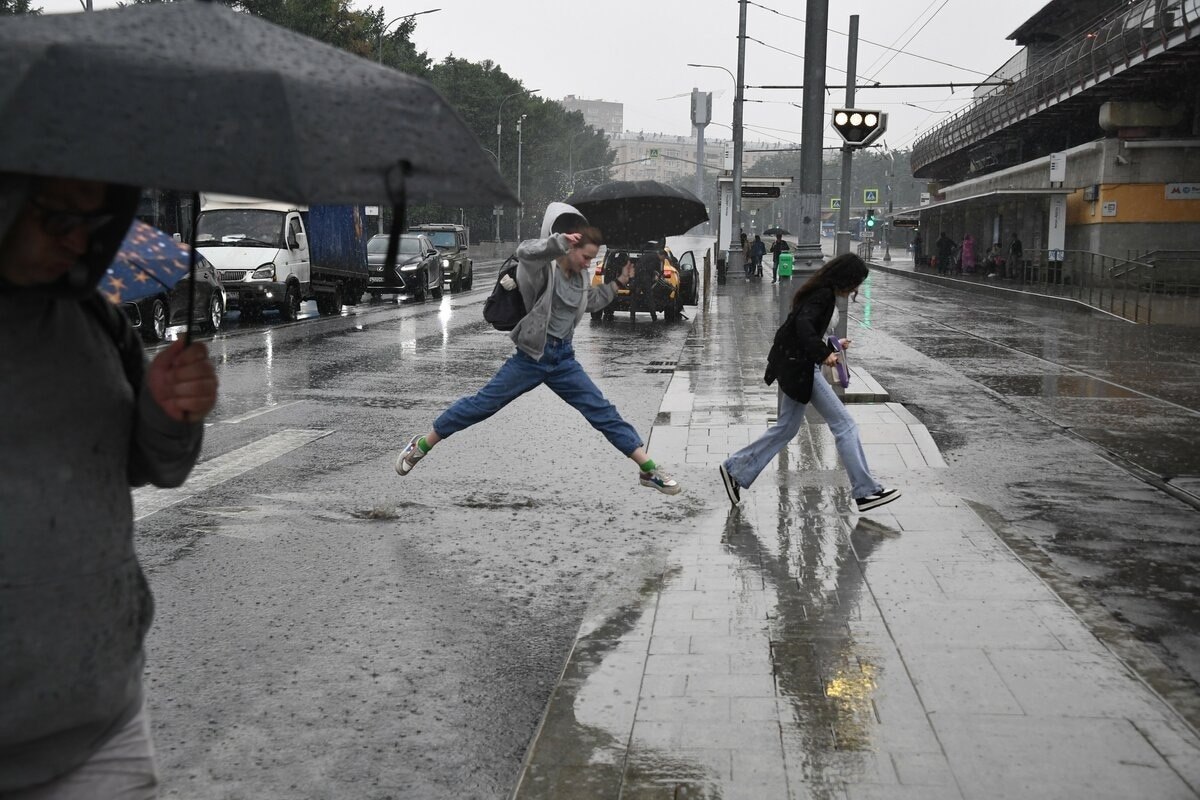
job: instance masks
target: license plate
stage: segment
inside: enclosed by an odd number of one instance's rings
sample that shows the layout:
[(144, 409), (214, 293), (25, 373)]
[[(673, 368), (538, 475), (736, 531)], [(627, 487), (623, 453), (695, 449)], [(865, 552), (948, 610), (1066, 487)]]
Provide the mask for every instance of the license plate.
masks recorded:
[(369, 279), (369, 283), (382, 283), (384, 279), (383, 280), (383, 276), (370, 276)]

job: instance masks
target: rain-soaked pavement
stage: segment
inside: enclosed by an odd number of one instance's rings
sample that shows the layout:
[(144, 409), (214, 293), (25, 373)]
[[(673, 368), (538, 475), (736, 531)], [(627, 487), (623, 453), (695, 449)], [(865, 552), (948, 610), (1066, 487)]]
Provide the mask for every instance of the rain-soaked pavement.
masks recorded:
[(490, 422), (447, 441), (403, 483), (390, 473), (396, 446), (450, 401), (488, 376), (509, 347), (478, 320), (483, 292), (420, 307), (360, 307), (361, 315), (235, 332), (214, 342), (223, 395), (190, 496), (140, 495), (140, 547), (159, 601), (147, 672), (167, 797), (506, 797), (687, 797), (1196, 797), (1200, 771), (1197, 626), (1195, 508), (1178, 498), (1200, 471), (1193, 436), (1198, 364), (1186, 332), (1155, 331), (922, 284), (877, 271), (851, 315), (861, 384), (878, 381), (892, 402), (853, 405), (875, 473), (905, 490), (900, 502), (863, 516), (850, 513), (846, 481), (824, 426), (808, 427), (731, 513), (714, 469), (722, 457), (764, 429), (775, 399), (760, 377), (782, 286), (731, 280), (689, 325), (582, 324), (577, 339), (581, 360), (686, 488), (676, 499), (640, 490), (620, 456), (548, 392), (533, 392)]
[[(586, 622), (552, 701), (516, 794), (522, 798), (563, 797), (900, 797), (1195, 797), (1200, 783), (1200, 742), (1184, 716), (1195, 709), (1195, 685), (1174, 675), (1081, 587), (1036, 548), (1011, 546), (1025, 532), (1021, 520), (1056, 504), (1084, 519), (1090, 511), (1054, 493), (1066, 481), (1127, 483), (1129, 478), (1078, 438), (1037, 444), (1052, 433), (1041, 419), (1020, 421), (987, 390), (937, 371), (946, 367), (895, 341), (890, 326), (911, 335), (914, 313), (941, 305), (908, 299), (905, 279), (876, 275), (851, 317), (860, 367), (918, 408), (920, 420), (894, 405), (852, 405), (874, 472), (906, 493), (899, 502), (862, 516), (848, 512), (850, 501), (828, 431), (818, 424), (801, 435), (733, 512), (723, 503), (714, 468), (728, 453), (762, 430), (774, 409), (774, 394), (761, 384), (761, 365), (776, 317), (776, 288), (733, 281), (693, 329), (653, 433), (651, 449), (684, 454), (717, 496), (673, 545), (636, 600)], [(1195, 510), (1138, 481), (1121, 500), (1141, 505), (1123, 521), (1145, 530), (1147, 511), (1195, 534)], [(1010, 476), (1041, 466), (1027, 451), (1043, 451), (1058, 472), (1043, 492), (1011, 497)], [(933, 417), (918, 402), (940, 394), (968, 408), (961, 421)], [(1140, 675), (1118, 656), (1138, 655), (1154, 675)], [(942, 453), (930, 449), (922, 422), (933, 420)], [(968, 299), (956, 298), (964, 321), (973, 315)], [(1009, 305), (1009, 320), (1025, 311)]]

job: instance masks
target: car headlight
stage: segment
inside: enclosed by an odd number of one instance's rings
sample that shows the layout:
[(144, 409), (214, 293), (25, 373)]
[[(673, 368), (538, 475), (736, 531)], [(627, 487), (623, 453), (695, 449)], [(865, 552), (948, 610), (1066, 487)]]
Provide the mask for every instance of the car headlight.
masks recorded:
[(255, 270), (250, 278), (261, 280), (275, 280), (275, 263), (268, 263), (262, 265)]
[(407, 265), (400, 267), (400, 272), (413, 272), (418, 269), (418, 265)]
[(447, 258), (441, 260), (441, 266), (448, 269), (450, 266), (450, 260)]

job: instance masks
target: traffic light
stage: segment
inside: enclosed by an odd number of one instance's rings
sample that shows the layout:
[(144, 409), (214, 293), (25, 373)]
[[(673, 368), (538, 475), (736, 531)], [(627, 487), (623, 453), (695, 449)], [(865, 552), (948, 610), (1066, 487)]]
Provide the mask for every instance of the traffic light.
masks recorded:
[(873, 229), (876, 224), (876, 220), (874, 214), (874, 209), (868, 209), (866, 212), (865, 226), (869, 229)]
[(849, 145), (855, 147), (862, 147), (870, 144), (883, 135), (887, 126), (887, 114), (876, 110), (854, 109), (833, 109), (833, 128), (844, 140)]

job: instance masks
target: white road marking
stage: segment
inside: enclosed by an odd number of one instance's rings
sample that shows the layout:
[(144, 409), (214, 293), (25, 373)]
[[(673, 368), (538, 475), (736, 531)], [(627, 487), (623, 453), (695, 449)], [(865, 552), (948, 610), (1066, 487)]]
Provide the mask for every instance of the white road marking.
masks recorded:
[(282, 404), (271, 404), (251, 411), (239, 416), (220, 420), (218, 421), (225, 424), (236, 424), (274, 411), (293, 406), (304, 402), (302, 399)]
[(331, 434), (332, 430), (287, 429), (279, 432), (225, 454), (196, 465), (187, 482), (181, 487), (173, 489), (162, 489), (155, 487), (145, 487), (134, 490), (133, 495), (136, 522), (275, 459), (285, 454)]

